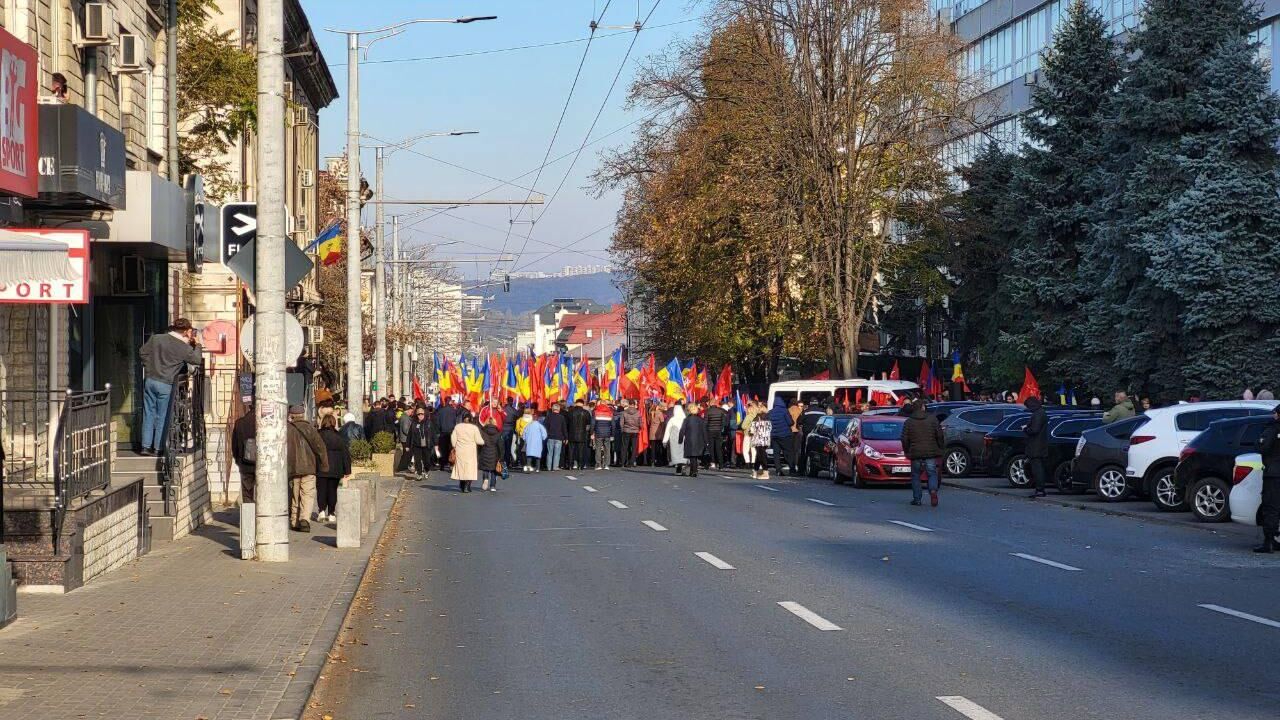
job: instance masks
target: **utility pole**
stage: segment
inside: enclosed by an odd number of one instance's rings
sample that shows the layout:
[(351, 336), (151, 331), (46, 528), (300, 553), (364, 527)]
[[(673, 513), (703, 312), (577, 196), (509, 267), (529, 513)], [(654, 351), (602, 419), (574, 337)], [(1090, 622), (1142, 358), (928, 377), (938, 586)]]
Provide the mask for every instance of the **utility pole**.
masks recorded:
[[(392, 216), (392, 239), (393, 253), (392, 276), (390, 302), (392, 316), (399, 329), (403, 324), (400, 301), (401, 295), (400, 275), (399, 216)], [(397, 397), (403, 393), (403, 381), (401, 376), (402, 358), (401, 343), (397, 340), (393, 346), (391, 382), (394, 386), (393, 394)]]
[(285, 256), (285, 118), (283, 41), (284, 31), (283, 0), (259, 0), (257, 17), (258, 105), (258, 135), (257, 166), (259, 215), (255, 247), (256, 313), (254, 338), (255, 404), (258, 457), (256, 465), (256, 557), (263, 562), (287, 562), (289, 549), (287, 454), (287, 405), (285, 341), (285, 270), (280, 258)]
[[(409, 274), (400, 269), (399, 215), (393, 219), (393, 243), (397, 260), (394, 270), (398, 278), (395, 304), (397, 316), (403, 326), (407, 327), (413, 324), (410, 318), (406, 302), (408, 294)], [(400, 370), (397, 376), (400, 394), (410, 394), (411, 390), (412, 368), (409, 356), (410, 343), (406, 343), (400, 346), (397, 355)]]
[[(376, 395), (385, 395), (392, 384), (389, 379), (387, 364), (387, 288), (385, 283), (384, 204), (379, 203), (376, 208), (375, 248), (374, 252), (375, 270), (373, 289), (373, 308), (376, 330), (375, 369), (374, 388), (378, 391)], [(379, 200), (386, 200), (384, 185), (384, 147), (380, 146), (376, 150), (376, 192)]]
[(346, 392), (348, 411), (355, 415), (355, 423), (363, 423), (363, 404), (361, 400), (365, 395), (362, 337), (363, 321), (361, 302), (360, 156), (359, 113), (359, 33), (349, 33), (348, 38), (347, 154), (347, 275), (347, 379)]

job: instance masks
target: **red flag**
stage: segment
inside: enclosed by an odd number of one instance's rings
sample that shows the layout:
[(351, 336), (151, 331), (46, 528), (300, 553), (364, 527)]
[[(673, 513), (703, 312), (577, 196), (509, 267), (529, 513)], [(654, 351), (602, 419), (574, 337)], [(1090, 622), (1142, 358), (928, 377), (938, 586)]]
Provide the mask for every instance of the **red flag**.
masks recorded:
[(820, 372), (809, 378), (811, 380), (830, 380), (831, 378), (830, 370), (828, 369)]
[(1024, 382), (1018, 396), (1018, 403), (1024, 403), (1029, 397), (1041, 397), (1041, 391), (1037, 381), (1028, 366), (1025, 368)]
[(730, 364), (725, 364), (720, 374), (715, 386), (715, 399), (720, 400), (732, 396), (732, 370)]
[(900, 380), (900, 370), (898, 361), (895, 359), (894, 363), (891, 370), (889, 374), (889, 380)]
[(638, 403), (640, 412), (641, 420), (640, 431), (637, 440), (637, 454), (645, 452), (649, 445), (649, 433), (647, 417), (649, 413), (648, 408), (643, 400)]
[(917, 382), (922, 393), (928, 394), (932, 386), (931, 380), (932, 375), (928, 361), (923, 361)]
[(418, 379), (415, 376), (412, 380), (412, 393), (415, 401), (425, 401), (425, 395), (419, 383)]

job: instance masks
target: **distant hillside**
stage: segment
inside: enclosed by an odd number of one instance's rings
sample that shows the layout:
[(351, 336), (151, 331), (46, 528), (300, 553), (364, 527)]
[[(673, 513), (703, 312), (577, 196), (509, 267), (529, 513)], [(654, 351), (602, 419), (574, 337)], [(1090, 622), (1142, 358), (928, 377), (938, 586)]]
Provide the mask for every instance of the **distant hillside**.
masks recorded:
[(494, 300), (484, 302), (484, 309), (510, 315), (520, 315), (531, 312), (556, 298), (587, 298), (606, 305), (621, 302), (621, 293), (614, 286), (611, 272), (567, 277), (554, 277), (535, 279), (512, 278), (510, 292), (492, 291)]

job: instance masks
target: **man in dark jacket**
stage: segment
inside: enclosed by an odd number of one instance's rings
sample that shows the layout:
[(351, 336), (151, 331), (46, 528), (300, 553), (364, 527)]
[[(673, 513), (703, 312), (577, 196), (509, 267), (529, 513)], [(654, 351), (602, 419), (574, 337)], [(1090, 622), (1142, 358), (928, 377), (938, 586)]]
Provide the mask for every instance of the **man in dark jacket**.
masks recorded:
[(436, 413), (436, 420), (438, 431), (438, 445), (441, 470), (446, 471), (450, 470), (449, 456), (452, 449), (452, 433), (456, 426), (459, 418), (459, 409), (454, 403), (452, 398), (447, 398)]
[(508, 398), (503, 410), (503, 422), (501, 428), (499, 452), (498, 460), (503, 465), (503, 478), (507, 477), (507, 468), (514, 459), (512, 452), (512, 443), (515, 432), (515, 425), (521, 414), (512, 399)]
[(1259, 448), (1264, 465), (1262, 494), (1259, 513), (1263, 534), (1263, 544), (1253, 550), (1259, 553), (1272, 553), (1276, 548), (1276, 537), (1280, 532), (1280, 405), (1273, 412), (1273, 420), (1264, 428), (1260, 437)]
[(817, 426), (820, 419), (825, 416), (826, 412), (819, 403), (817, 399), (811, 399), (801, 416), (800, 427), (801, 427), (798, 460), (800, 474), (806, 474), (808, 463), (808, 454), (805, 449), (808, 436)]
[(926, 473), (931, 505), (935, 508), (938, 504), (938, 490), (940, 482), (938, 466), (939, 459), (943, 456), (945, 444), (944, 434), (937, 417), (928, 412), (924, 399), (913, 402), (912, 412), (902, 427), (901, 438), (904, 453), (911, 462), (912, 505), (917, 506), (921, 505), (922, 499), (921, 473)]
[(567, 421), (559, 403), (553, 403), (551, 410), (543, 419), (543, 423), (546, 430), (547, 438), (546, 456), (547, 470), (552, 472), (559, 470), (563, 460), (562, 451), (564, 444), (567, 440)]
[(705, 412), (705, 417), (708, 448), (710, 456), (709, 467), (713, 470), (724, 466), (724, 443), (723, 436), (727, 413), (724, 408), (716, 404), (709, 404)]
[(700, 457), (707, 452), (707, 423), (704, 417), (699, 414), (699, 406), (695, 403), (691, 403), (687, 409), (687, 415), (680, 429), (679, 440), (683, 446), (685, 458), (688, 464), (690, 477), (697, 477)]
[(415, 472), (419, 481), (425, 478), (432, 468), (437, 440), (435, 433), (435, 422), (431, 412), (426, 408), (420, 405), (414, 410), (412, 425), (409, 432), (408, 452), (412, 454)]
[(625, 467), (632, 467), (636, 464), (637, 444), (642, 422), (640, 412), (631, 400), (622, 400), (622, 408), (623, 408), (619, 422), (619, 428), (621, 432), (621, 441), (620, 466)]
[(569, 448), (569, 462), (572, 470), (585, 469), (588, 462), (592, 425), (592, 414), (585, 407), (584, 400), (578, 399), (566, 414), (566, 419)]
[(254, 494), (256, 475), (256, 418), (252, 404), (247, 407), (245, 414), (234, 423), (232, 438), (232, 455), (240, 474), (242, 503), (255, 503)]
[(143, 411), (141, 455), (162, 454), (168, 422), (169, 402), (174, 384), (187, 367), (198, 365), (202, 362), (202, 348), (199, 336), (188, 319), (178, 317), (166, 333), (153, 335), (140, 347), (139, 354), (144, 370)]
[(1025, 406), (1032, 413), (1023, 433), (1027, 436), (1026, 447), (1026, 467), (1035, 488), (1031, 497), (1046, 497), (1045, 487), (1046, 475), (1045, 463), (1048, 456), (1048, 418), (1040, 398), (1034, 396), (1027, 399)]
[[(793, 445), (792, 430), (792, 420), (785, 397), (777, 396), (774, 401), (774, 406), (769, 410), (768, 417), (771, 424), (771, 444), (776, 472), (779, 477), (784, 476), (783, 465), (784, 459), (789, 457)], [(763, 452), (761, 448), (756, 452)]]
[(406, 409), (397, 420), (394, 426), (396, 441), (400, 449), (400, 456), (395, 468), (395, 473), (399, 474), (407, 470), (415, 456), (412, 442), (412, 438), (415, 421), (415, 414), (414, 409)]
[(316, 497), (316, 473), (328, 470), (328, 451), (316, 428), (304, 418), (305, 409), (301, 404), (289, 408), (289, 423), (287, 431), (287, 463), (291, 486), (290, 518), (292, 530), (305, 533), (310, 531), (308, 516)]

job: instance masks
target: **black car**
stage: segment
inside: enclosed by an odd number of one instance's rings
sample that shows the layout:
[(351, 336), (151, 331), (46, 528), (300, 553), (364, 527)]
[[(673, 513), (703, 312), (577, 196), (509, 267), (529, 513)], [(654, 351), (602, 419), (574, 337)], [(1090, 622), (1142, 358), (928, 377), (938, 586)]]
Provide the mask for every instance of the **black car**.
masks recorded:
[[(1066, 480), (1078, 441), (1084, 432), (1102, 425), (1101, 413), (1089, 411), (1057, 411), (1048, 413), (1049, 452), (1045, 465), (1049, 474), (1045, 484), (1060, 488), (1066, 486)], [(1031, 484), (1031, 479), (1025, 466), (1026, 459), (1024, 454), (1027, 437), (1024, 430), (1031, 416), (1025, 412), (1009, 417), (984, 437), (988, 467), (1006, 478), (1013, 488), (1026, 488)]]
[(1180, 496), (1186, 498), (1192, 512), (1200, 520), (1206, 522), (1224, 522), (1230, 519), (1229, 498), (1236, 456), (1256, 451), (1262, 431), (1271, 421), (1271, 415), (1262, 415), (1213, 421), (1183, 448), (1173, 474), (1173, 483)]
[(835, 439), (844, 431), (853, 415), (845, 414), (822, 416), (813, 430), (805, 437), (805, 447), (807, 473), (809, 477), (818, 477), (820, 472), (831, 469), (833, 447)]
[(1076, 495), (1090, 489), (1094, 490), (1099, 498), (1107, 502), (1118, 502), (1130, 499), (1140, 489), (1126, 480), (1126, 470), (1129, 439), (1133, 432), (1145, 422), (1145, 417), (1137, 416), (1085, 431), (1078, 442), (1067, 484), (1065, 491)]
[(954, 408), (942, 423), (946, 446), (944, 464), (945, 474), (954, 477), (963, 477), (986, 469), (983, 437), (994, 429), (1009, 415), (1027, 412), (1022, 405), (1008, 404), (981, 403), (965, 407)]

